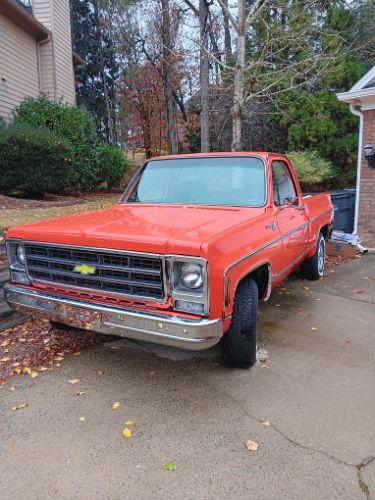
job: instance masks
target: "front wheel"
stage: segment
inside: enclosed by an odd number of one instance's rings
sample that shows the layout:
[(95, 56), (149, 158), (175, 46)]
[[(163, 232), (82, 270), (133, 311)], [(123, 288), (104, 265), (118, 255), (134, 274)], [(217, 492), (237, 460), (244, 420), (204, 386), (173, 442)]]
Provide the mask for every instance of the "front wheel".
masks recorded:
[(325, 240), (323, 234), (319, 233), (317, 245), (314, 255), (310, 258), (306, 260), (301, 264), (299, 272), (300, 277), (310, 280), (317, 280), (324, 275), (325, 265)]
[(248, 369), (254, 365), (256, 361), (256, 329), (258, 302), (258, 289), (254, 280), (250, 278), (244, 280), (238, 285), (235, 297), (232, 319), (230, 328), (223, 337), (223, 350), (224, 360), (227, 365), (234, 368)]

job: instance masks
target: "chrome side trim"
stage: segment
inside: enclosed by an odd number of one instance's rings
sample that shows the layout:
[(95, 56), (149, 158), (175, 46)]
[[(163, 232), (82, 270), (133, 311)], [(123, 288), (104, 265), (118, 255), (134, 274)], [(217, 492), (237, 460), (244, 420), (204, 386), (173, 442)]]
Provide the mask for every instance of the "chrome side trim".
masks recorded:
[(335, 210), (334, 209), (333, 207), (330, 209), (329, 209), (322, 213), (310, 219), (310, 222), (315, 222), (313, 221), (317, 220), (325, 215), (326, 215), (331, 212)]
[(294, 233), (303, 229), (310, 224), (307, 222), (303, 224), (269, 241), (269, 242), (241, 257), (228, 266), (223, 274), (227, 274), (231, 269), (239, 264), (245, 260), (274, 244), (288, 236)]
[(195, 351), (209, 348), (218, 343), (223, 335), (223, 324), (221, 319), (201, 319), (185, 318), (177, 315), (169, 316), (165, 314), (157, 314), (131, 310), (126, 310), (68, 299), (8, 284), (4, 289), (5, 299), (12, 308), (18, 311), (36, 314), (41, 317), (70, 325), (77, 328), (89, 330), (104, 334), (115, 335), (136, 340), (171, 346)]

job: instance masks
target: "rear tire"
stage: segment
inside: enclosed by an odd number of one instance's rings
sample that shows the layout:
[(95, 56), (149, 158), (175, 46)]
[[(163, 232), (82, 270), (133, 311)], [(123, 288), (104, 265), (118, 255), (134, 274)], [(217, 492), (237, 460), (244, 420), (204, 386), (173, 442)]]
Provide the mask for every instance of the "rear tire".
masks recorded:
[(232, 319), (230, 328), (225, 334), (223, 338), (223, 350), (224, 360), (227, 365), (234, 368), (248, 369), (254, 365), (256, 361), (256, 330), (258, 303), (258, 289), (254, 280), (250, 278), (244, 280), (238, 285), (235, 297)]
[(325, 239), (322, 233), (319, 233), (318, 240), (315, 253), (312, 257), (304, 261), (300, 267), (298, 275), (302, 278), (310, 280), (317, 280), (321, 278), (324, 274), (325, 264)]

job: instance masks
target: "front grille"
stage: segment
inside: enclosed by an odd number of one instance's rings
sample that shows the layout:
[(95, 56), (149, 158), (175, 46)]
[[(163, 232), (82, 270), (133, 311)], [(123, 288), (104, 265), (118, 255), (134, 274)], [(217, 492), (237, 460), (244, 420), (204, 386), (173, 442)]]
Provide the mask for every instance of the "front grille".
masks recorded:
[[(161, 258), (131, 254), (92, 250), (70, 247), (62, 247), (45, 245), (25, 244), (27, 266), (30, 277), (36, 281), (46, 282), (126, 295), (134, 297), (159, 300), (163, 298), (164, 293), (163, 286)], [(81, 266), (81, 272), (74, 270), (76, 266)]]

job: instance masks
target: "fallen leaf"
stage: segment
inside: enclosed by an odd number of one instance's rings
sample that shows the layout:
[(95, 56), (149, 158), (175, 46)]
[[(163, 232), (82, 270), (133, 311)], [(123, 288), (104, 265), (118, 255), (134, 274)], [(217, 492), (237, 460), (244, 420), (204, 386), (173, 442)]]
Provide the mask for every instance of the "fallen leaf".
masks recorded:
[(10, 344), (10, 340), (7, 339), (5, 340), (1, 343), (1, 347), (5, 347)]
[(317, 328), (315, 327), (310, 328), (313, 330), (317, 330)]
[(86, 393), (83, 391), (76, 391), (75, 395), (76, 394), (78, 396), (84, 395)]
[(104, 372), (100, 370), (97, 370), (97, 374), (100, 376), (103, 376)]
[(270, 421), (265, 421), (261, 423), (263, 424), (263, 425), (267, 427), (270, 427), (271, 425)]
[(80, 379), (70, 379), (68, 382), (71, 384), (75, 384), (81, 381), (80, 380)]
[(56, 360), (56, 361), (60, 362), (64, 360), (64, 357), (60, 356), (59, 356), (55, 358)]
[(259, 445), (256, 441), (250, 440), (246, 440), (245, 443), (244, 442), (246, 448), (250, 451), (257, 451), (259, 447)]
[(123, 436), (126, 437), (131, 437), (132, 435), (132, 431), (130, 429), (126, 428), (124, 428), (122, 432)]
[(131, 420), (126, 420), (125, 423), (126, 426), (129, 426), (133, 425), (135, 421)]
[(10, 389), (12, 391), (16, 390), (16, 386), (11, 386)]
[(21, 368), (19, 367), (15, 367), (17, 368), (14, 368), (13, 372), (16, 374), (20, 374), (21, 372)]
[(48, 368), (43, 366), (39, 368), (39, 371), (43, 372), (48, 370)]
[(120, 402), (116, 402), (112, 404), (112, 409), (114, 410), (120, 407)]
[(10, 357), (2, 357), (0, 361), (5, 362), (9, 361), (10, 359)]
[(12, 408), (13, 411), (17, 411), (18, 410), (23, 409), (29, 406), (29, 404), (27, 403), (23, 403), (19, 405)]
[(80, 416), (82, 417), (79, 417), (79, 421), (85, 421), (85, 417), (84, 416)]
[(38, 374), (36, 371), (32, 371), (29, 373), (30, 377), (34, 379), (35, 378), (39, 375)]
[(112, 346), (109, 348), (113, 351), (121, 349), (120, 348), (120, 346), (118, 346), (114, 345), (116, 346)]
[(176, 471), (176, 464), (172, 463), (168, 463), (164, 465), (164, 469), (167, 471), (172, 472)]
[(43, 339), (43, 343), (46, 344), (48, 344), (50, 342), (50, 338), (45, 338), (47, 339)]
[(73, 356), (80, 356), (81, 354), (81, 352), (77, 352), (73, 353)]
[(262, 368), (266, 368), (266, 363), (264, 361), (260, 361), (260, 367)]

